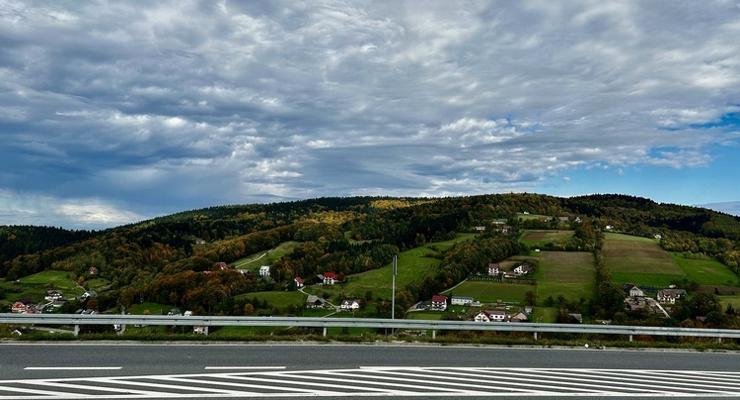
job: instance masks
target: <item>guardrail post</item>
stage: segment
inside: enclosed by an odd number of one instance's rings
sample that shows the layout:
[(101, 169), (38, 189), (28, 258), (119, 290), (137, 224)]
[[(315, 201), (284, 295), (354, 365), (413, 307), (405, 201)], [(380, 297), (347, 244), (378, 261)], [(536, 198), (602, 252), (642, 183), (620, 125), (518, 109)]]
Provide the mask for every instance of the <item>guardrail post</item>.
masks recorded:
[(718, 337), (718, 343), (722, 343), (722, 337)]
[(324, 327), (323, 330), (322, 336), (325, 337), (327, 336), (327, 327)]
[(629, 342), (633, 342), (633, 336), (631, 333), (629, 336)]
[(534, 331), (536, 332), (533, 332), (533, 337), (536, 342), (538, 339), (538, 332)]
[(435, 340), (436, 338), (436, 330), (432, 330), (432, 339)]
[(75, 325), (74, 326), (74, 330), (73, 332), (74, 336), (78, 336), (79, 334), (80, 328), (78, 324), (77, 324)]

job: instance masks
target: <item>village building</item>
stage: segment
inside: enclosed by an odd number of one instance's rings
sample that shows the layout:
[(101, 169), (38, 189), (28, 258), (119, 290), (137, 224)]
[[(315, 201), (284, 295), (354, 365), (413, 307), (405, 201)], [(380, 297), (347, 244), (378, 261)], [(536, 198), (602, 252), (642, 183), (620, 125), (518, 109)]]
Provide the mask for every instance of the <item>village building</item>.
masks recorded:
[(260, 267), (259, 272), (260, 277), (265, 278), (269, 278), (270, 276), (270, 266), (265, 265)]
[(528, 315), (522, 312), (520, 312), (510, 317), (509, 321), (512, 322), (525, 322), (529, 320)]
[(453, 296), (455, 295), (451, 296), (451, 305), (457, 305), (470, 306), (474, 302), (474, 298), (465, 296)]
[(355, 299), (353, 300), (343, 300), (341, 304), (340, 305), (340, 309), (343, 311), (354, 311), (360, 309), (360, 301)]
[(334, 285), (334, 284), (342, 281), (341, 276), (341, 275), (334, 272), (326, 272), (318, 276), (322, 281), (324, 285)]
[(59, 290), (51, 289), (46, 291), (48, 292), (44, 298), (47, 301), (59, 301), (63, 300), (63, 294)]
[(295, 277), (294, 280), (295, 285), (297, 289), (300, 289), (304, 287), (304, 280), (300, 277)]
[(214, 269), (223, 271), (224, 270), (228, 270), (229, 268), (228, 264), (224, 262), (218, 262), (214, 264)]
[(29, 305), (19, 301), (20, 302), (16, 302), (11, 305), (11, 312), (14, 313), (25, 313), (29, 310)]
[(686, 296), (687, 292), (682, 289), (663, 289), (658, 291), (656, 297), (658, 302), (666, 304), (674, 304), (680, 299)]
[(489, 263), (488, 268), (488, 275), (491, 276), (497, 276), (501, 274), (501, 269), (500, 265), (493, 263)]
[(88, 269), (88, 274), (91, 275), (97, 275), (99, 271), (98, 268), (93, 266)]
[(311, 309), (323, 308), (324, 306), (324, 302), (322, 299), (315, 295), (309, 295), (306, 300), (306, 308)]
[(506, 312), (497, 310), (486, 310), (478, 313), (474, 318), (474, 322), (504, 322), (507, 316)]
[(431, 309), (434, 310), (441, 311), (445, 311), (447, 308), (447, 297), (442, 295), (434, 295), (433, 297), (432, 295), (431, 305)]
[(482, 232), (486, 230), (486, 227), (484, 226), (475, 226), (474, 229), (475, 231)]
[(534, 269), (531, 265), (527, 264), (522, 264), (514, 268), (513, 272), (517, 275), (526, 275), (534, 271)]
[(627, 285), (627, 292), (629, 297), (644, 297), (645, 295), (643, 291), (638, 286), (629, 284), (631, 285)]

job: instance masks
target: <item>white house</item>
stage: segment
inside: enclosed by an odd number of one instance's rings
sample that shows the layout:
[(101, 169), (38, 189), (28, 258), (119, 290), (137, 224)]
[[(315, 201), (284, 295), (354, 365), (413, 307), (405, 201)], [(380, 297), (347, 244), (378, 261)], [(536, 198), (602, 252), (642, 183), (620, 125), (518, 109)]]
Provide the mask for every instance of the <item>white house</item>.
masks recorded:
[(666, 304), (675, 304), (677, 300), (681, 298), (686, 296), (687, 292), (682, 289), (665, 289), (658, 291), (657, 296), (656, 295), (658, 302)]
[(476, 226), (473, 228), (477, 231), (482, 232), (486, 230), (486, 227), (484, 226)]
[(434, 295), (433, 297), (432, 295), (431, 305), (431, 309), (434, 310), (441, 311), (445, 311), (447, 307), (447, 298), (446, 296), (438, 295)]
[(494, 263), (490, 263), (488, 266), (488, 275), (491, 276), (497, 276), (501, 273), (501, 269), (499, 265)]
[(341, 304), (340, 305), (340, 309), (344, 311), (354, 311), (359, 309), (360, 308), (360, 304), (359, 300), (343, 300)]
[(660, 234), (655, 234), (654, 237), (656, 240), (660, 240), (662, 239), (662, 235)]
[(482, 311), (477, 314), (474, 318), (474, 322), (502, 322), (506, 320), (506, 314), (504, 311), (492, 310), (485, 310), (487, 311)]
[(297, 289), (299, 289), (304, 287), (304, 280), (300, 277), (295, 277), (294, 280), (295, 284)]
[(259, 272), (260, 277), (265, 278), (271, 277), (270, 276), (270, 266), (266, 266), (266, 265), (260, 267)]
[(629, 290), (629, 296), (632, 297), (644, 297), (644, 293), (640, 288), (633, 284)]
[(459, 305), (468, 306), (472, 304), (474, 302), (474, 298), (465, 296), (452, 296), (451, 299), (451, 304), (454, 305)]
[(321, 308), (324, 306), (324, 302), (322, 299), (315, 295), (309, 295), (306, 300), (306, 308), (311, 309)]
[(336, 283), (341, 281), (338, 275), (334, 272), (326, 272), (321, 275), (322, 280), (325, 285), (332, 285)]
[(608, 231), (612, 231), (614, 228), (614, 226), (610, 225), (606, 225), (605, 228)]
[(60, 291), (52, 289), (53, 290), (48, 290), (46, 296), (43, 298), (48, 301), (58, 301), (63, 300), (63, 295)]
[(530, 273), (534, 270), (532, 266), (528, 264), (522, 264), (514, 268), (514, 273), (518, 275), (526, 275)]
[(193, 333), (195, 334), (208, 335), (208, 327), (206, 326), (194, 326), (193, 329)]

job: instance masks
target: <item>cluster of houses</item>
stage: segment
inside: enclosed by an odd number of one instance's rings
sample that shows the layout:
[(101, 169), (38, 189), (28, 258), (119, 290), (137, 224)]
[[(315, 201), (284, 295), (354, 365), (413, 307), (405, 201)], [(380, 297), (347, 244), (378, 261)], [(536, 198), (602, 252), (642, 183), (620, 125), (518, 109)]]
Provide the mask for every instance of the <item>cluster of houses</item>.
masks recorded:
[(511, 271), (504, 271), (500, 265), (495, 263), (490, 263), (488, 266), (488, 276), (495, 277), (502, 277), (508, 279), (520, 277), (528, 275), (534, 272), (534, 268), (531, 264), (524, 263), (517, 266)]
[(532, 310), (531, 306), (524, 309), (526, 310), (510, 314), (503, 310), (483, 310), (476, 314), (473, 319), (476, 322), (482, 322), (486, 323), (493, 322), (527, 322)]
[(635, 285), (629, 284), (625, 286), (626, 299), (624, 299), (625, 309), (630, 311), (647, 310), (657, 314), (662, 314), (668, 317), (668, 314), (662, 305), (674, 305), (679, 300), (687, 296), (687, 292), (685, 290), (672, 287), (657, 291), (655, 299), (648, 297), (642, 289)]

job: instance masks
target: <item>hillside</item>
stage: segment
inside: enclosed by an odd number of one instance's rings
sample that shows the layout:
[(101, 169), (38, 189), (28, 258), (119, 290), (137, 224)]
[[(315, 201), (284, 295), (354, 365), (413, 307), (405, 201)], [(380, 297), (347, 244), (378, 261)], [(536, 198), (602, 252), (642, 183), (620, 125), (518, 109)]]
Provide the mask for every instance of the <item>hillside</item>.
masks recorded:
[[(506, 284), (469, 283), (461, 288), (488, 300), (501, 299), (522, 303), (534, 295), (537, 306), (559, 302), (559, 307), (594, 316), (617, 312), (616, 300), (604, 305), (605, 291), (628, 282), (657, 288), (676, 283), (701, 291), (728, 296), (736, 295), (738, 263), (740, 259), (740, 218), (705, 209), (658, 203), (630, 196), (604, 195), (564, 198), (532, 194), (503, 194), (461, 197), (419, 199), (378, 197), (328, 198), (261, 205), (236, 205), (189, 211), (99, 232), (71, 232), (52, 228), (0, 227), (0, 247), (3, 251), (0, 272), (0, 307), (21, 299), (36, 301), (49, 288), (65, 289), (73, 296), (84, 290), (96, 292), (94, 304), (77, 299), (68, 308), (93, 306), (104, 312), (147, 302), (190, 309), (197, 312), (226, 314), (296, 312), (296, 303), (275, 301), (281, 290), (295, 290), (293, 280), (297, 275), (334, 300), (347, 296), (362, 297), (371, 303), (388, 301), (388, 282), (384, 282), (392, 255), (401, 254), (402, 274), (399, 280), (397, 311), (403, 313), (410, 305), (453, 287), (470, 276), (484, 272), (487, 264), (515, 257), (538, 264), (531, 287), (511, 287)], [(320, 288), (317, 275), (331, 271), (348, 277), (347, 284)], [(257, 276), (260, 265), (271, 266), (269, 279)], [(377, 316), (386, 316), (388, 305), (372, 308)], [(39, 281), (46, 275), (58, 280)]]

